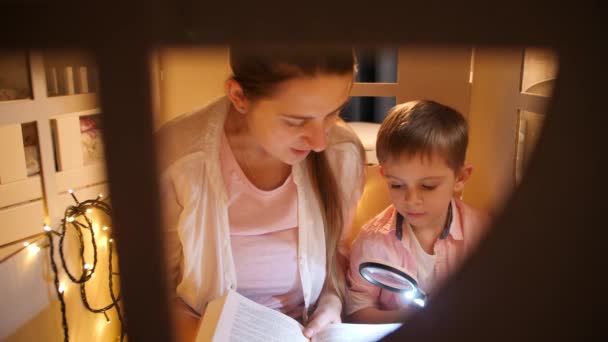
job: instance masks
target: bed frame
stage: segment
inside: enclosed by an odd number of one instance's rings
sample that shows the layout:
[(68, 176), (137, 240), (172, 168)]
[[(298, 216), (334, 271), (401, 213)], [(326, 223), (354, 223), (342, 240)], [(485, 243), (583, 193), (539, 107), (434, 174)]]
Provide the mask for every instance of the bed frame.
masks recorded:
[[(45, 61), (42, 52), (31, 51), (27, 53), (32, 98), (0, 102), (0, 191), (0, 245), (41, 233), (43, 225), (57, 226), (63, 216), (63, 211), (73, 200), (67, 190), (72, 189), (77, 197), (82, 200), (95, 197), (101, 193), (107, 195), (108, 190), (105, 166), (102, 161), (85, 165), (81, 146), (80, 117), (101, 114), (97, 94), (93, 92), (75, 93), (72, 85), (71, 94), (62, 96), (47, 96), (47, 75), (50, 61)], [(22, 124), (35, 123), (37, 133), (40, 173), (28, 177), (22, 132)], [(11, 248), (3, 248), (1, 257), (12, 252), (21, 246), (17, 244)], [(55, 65), (59, 70), (71, 72), (78, 69)]]

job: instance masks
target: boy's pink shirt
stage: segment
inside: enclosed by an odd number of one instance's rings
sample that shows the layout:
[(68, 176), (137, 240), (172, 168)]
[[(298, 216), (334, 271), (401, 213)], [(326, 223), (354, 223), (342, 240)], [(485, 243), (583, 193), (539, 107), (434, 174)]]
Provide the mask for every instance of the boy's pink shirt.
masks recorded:
[[(403, 229), (403, 236), (400, 242), (395, 235), (396, 212), (395, 206), (391, 205), (364, 226), (353, 243), (351, 252), (349, 269), (347, 275), (347, 293), (345, 305), (346, 314), (349, 315), (367, 307), (372, 307), (384, 310), (393, 310), (405, 307), (405, 303), (400, 299), (400, 295), (380, 288), (367, 282), (359, 273), (358, 269), (361, 262), (374, 259), (383, 261), (400, 267), (415, 278), (417, 274), (416, 258), (410, 246), (411, 237), (407, 229)], [(490, 218), (483, 213), (474, 209), (457, 199), (453, 199), (451, 203), (453, 211), (453, 218), (447, 238), (437, 240), (434, 246), (436, 261), (434, 270), (436, 282), (431, 289), (423, 289), (431, 297), (445, 279), (456, 270), (475, 247), (484, 234)]]

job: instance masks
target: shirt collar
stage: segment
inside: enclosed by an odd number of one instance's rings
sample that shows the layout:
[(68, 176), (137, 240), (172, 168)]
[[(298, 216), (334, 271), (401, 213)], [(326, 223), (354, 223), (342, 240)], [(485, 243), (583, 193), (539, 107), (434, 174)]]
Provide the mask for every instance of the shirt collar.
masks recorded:
[[(442, 240), (446, 239), (450, 234), (454, 240), (463, 240), (462, 227), (460, 223), (460, 216), (456, 204), (454, 200), (452, 200), (448, 208), (448, 216), (446, 224), (440, 235), (438, 240)], [(403, 223), (404, 219), (402, 215), (395, 209), (395, 230), (396, 236), (398, 240), (402, 240), (405, 235), (405, 242), (409, 241), (409, 237), (408, 234), (403, 234)]]

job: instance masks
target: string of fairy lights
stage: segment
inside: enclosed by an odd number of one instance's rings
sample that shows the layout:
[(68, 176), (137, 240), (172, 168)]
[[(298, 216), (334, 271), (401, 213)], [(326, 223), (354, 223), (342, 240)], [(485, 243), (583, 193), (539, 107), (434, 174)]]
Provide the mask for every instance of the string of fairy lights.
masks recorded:
[[(44, 232), (23, 239), (23, 247), (9, 256), (13, 255), (26, 248), (32, 253), (40, 251), (40, 246), (33, 242), (45, 235), (48, 242), (50, 262), (54, 277), (54, 288), (60, 303), (64, 341), (69, 341), (69, 331), (66, 308), (65, 296), (66, 286), (60, 279), (60, 271), (55, 258), (56, 250), (55, 243), (58, 239), (58, 248), (61, 270), (72, 283), (79, 286), (81, 300), (85, 308), (90, 312), (96, 314), (101, 314), (105, 317), (107, 325), (111, 323), (108, 313), (111, 309), (115, 311), (120, 324), (120, 341), (124, 340), (126, 330), (120, 305), (121, 295), (114, 292), (114, 277), (119, 275), (113, 268), (113, 256), (114, 240), (109, 227), (103, 226), (102, 231), (107, 233), (108, 267), (108, 289), (111, 303), (100, 307), (92, 307), (87, 294), (86, 283), (92, 279), (98, 264), (98, 247), (97, 238), (92, 219), (88, 216), (95, 210), (99, 210), (108, 217), (111, 217), (111, 207), (100, 193), (96, 198), (80, 202), (70, 188), (69, 193), (76, 204), (67, 207), (57, 230), (47, 226), (43, 227)], [(67, 234), (71, 229), (78, 237), (78, 245), (79, 259), (76, 263), (80, 266), (78, 271), (69, 270), (64, 249), (64, 244)], [(88, 244), (92, 247), (93, 261), (89, 264), (85, 259), (85, 251)], [(85, 239), (85, 231), (89, 232), (90, 238), (89, 244)]]

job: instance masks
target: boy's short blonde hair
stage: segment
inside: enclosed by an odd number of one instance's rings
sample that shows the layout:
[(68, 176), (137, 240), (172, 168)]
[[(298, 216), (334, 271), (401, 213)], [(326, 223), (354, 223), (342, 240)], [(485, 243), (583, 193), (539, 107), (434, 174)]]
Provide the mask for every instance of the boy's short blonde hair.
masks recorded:
[(377, 157), (380, 165), (390, 159), (398, 159), (402, 157), (412, 157), (416, 156), (429, 157), (436, 155), (442, 156), (450, 168), (457, 172), (464, 164), (468, 140), (468, 125), (463, 115), (452, 108), (430, 100), (421, 100), (400, 104), (392, 108), (383, 122), (378, 133), (376, 147)]

